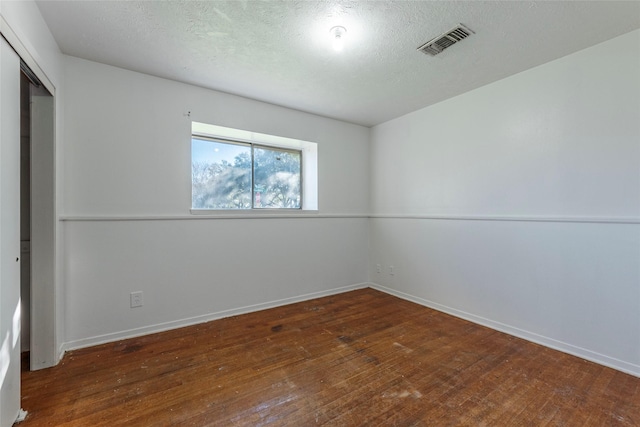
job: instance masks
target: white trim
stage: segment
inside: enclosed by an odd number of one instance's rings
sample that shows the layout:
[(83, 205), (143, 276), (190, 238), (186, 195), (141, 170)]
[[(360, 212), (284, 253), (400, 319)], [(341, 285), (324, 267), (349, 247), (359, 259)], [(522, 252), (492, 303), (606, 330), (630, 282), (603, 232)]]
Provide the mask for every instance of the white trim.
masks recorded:
[(359, 289), (370, 287), (370, 283), (361, 283), (328, 290), (310, 293), (288, 298), (231, 309), (216, 312), (194, 317), (173, 321), (96, 336), (68, 342), (64, 343), (61, 349), (63, 352), (102, 344), (166, 331), (229, 317), (263, 310), (273, 308), (317, 298), (334, 295)]
[(243, 210), (239, 211), (225, 210), (205, 210), (195, 209), (190, 211), (191, 215), (65, 215), (59, 216), (59, 221), (130, 221), (193, 220), (240, 219), (278, 219), (311, 218), (327, 219), (332, 218), (398, 219), (474, 221), (517, 222), (568, 223), (632, 224), (640, 224), (640, 217), (579, 217), (513, 216), (476, 216), (470, 215), (466, 216), (442, 215), (383, 215), (360, 213), (349, 213), (323, 214), (316, 210), (272, 210), (268, 209), (260, 210)]
[(597, 217), (551, 216), (505, 216), (483, 215), (450, 215), (446, 214), (438, 215), (404, 215), (382, 214), (372, 214), (368, 217), (376, 219), (409, 219), (432, 220), (447, 220), (470, 221), (491, 221), (540, 222), (579, 223), (596, 223), (619, 224), (640, 224), (640, 217)]
[(57, 353), (57, 359), (54, 366), (58, 364), (63, 358), (65, 354), (65, 343), (62, 343), (59, 347)]
[(28, 412), (21, 408), (15, 421), (15, 423), (19, 423), (25, 420), (28, 414)]
[(263, 212), (257, 213), (253, 211), (246, 213), (222, 213), (225, 211), (215, 211), (220, 213), (205, 213), (187, 216), (183, 215), (141, 215), (137, 216), (117, 215), (100, 215), (78, 216), (59, 216), (60, 221), (78, 222), (120, 221), (171, 221), (194, 220), (227, 220), (232, 219), (236, 220), (253, 219), (345, 219), (356, 218), (367, 219), (370, 217), (366, 214), (319, 214), (315, 211), (307, 213), (302, 213), (298, 210), (294, 213), (281, 213), (273, 214), (269, 212)]
[(372, 283), (371, 288), (436, 310), (511, 335), (587, 360), (624, 372), (640, 378), (640, 365), (638, 365), (614, 358), (586, 349), (531, 332), (456, 309), (399, 291), (378, 284)]
[(61, 360), (66, 351), (89, 347), (102, 344), (180, 328), (232, 316), (244, 314), (285, 305), (338, 294), (368, 287), (417, 304), (514, 336), (621, 371), (640, 378), (640, 365), (627, 362), (560, 341), (462, 311), (371, 282), (366, 282), (293, 297), (216, 312), (200, 316), (107, 334), (63, 343), (60, 349), (59, 356)]
[(24, 61), (38, 78), (51, 95), (55, 95), (55, 87), (51, 82), (44, 71), (40, 67), (36, 61), (29, 52), (27, 48), (23, 45), (19, 38), (1, 14), (0, 17), (0, 32), (2, 35), (16, 52), (20, 58)]

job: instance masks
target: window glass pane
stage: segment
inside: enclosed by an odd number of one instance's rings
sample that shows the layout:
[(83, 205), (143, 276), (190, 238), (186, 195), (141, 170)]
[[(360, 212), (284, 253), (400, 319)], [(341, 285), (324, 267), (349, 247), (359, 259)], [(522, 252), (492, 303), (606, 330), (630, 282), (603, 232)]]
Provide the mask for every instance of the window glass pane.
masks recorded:
[(254, 208), (284, 208), (299, 209), (301, 202), (301, 153), (254, 146)]
[(192, 141), (192, 208), (197, 209), (251, 209), (251, 146), (245, 145), (231, 144), (195, 138)]

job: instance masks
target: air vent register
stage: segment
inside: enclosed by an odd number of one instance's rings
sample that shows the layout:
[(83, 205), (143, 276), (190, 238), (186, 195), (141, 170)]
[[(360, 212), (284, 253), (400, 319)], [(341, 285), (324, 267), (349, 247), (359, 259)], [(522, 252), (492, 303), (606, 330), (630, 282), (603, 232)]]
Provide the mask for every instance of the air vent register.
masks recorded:
[(475, 34), (470, 29), (461, 24), (460, 24), (450, 30), (436, 37), (419, 47), (418, 50), (433, 57), (454, 44), (468, 37), (472, 34)]

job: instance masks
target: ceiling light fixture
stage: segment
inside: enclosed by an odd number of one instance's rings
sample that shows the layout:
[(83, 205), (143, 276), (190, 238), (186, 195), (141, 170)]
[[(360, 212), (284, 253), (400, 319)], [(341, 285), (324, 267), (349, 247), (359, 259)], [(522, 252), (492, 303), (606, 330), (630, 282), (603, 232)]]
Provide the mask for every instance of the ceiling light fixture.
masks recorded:
[(344, 39), (347, 31), (345, 27), (339, 26), (335, 26), (330, 29), (330, 33), (332, 37), (333, 43), (333, 49), (338, 52), (342, 51), (344, 44)]

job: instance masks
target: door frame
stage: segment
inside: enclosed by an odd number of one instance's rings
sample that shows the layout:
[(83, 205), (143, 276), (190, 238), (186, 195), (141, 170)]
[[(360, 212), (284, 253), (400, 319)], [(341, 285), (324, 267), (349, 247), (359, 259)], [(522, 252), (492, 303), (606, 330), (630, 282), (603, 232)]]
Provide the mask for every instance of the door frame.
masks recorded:
[[(45, 188), (51, 193), (44, 210), (38, 214), (32, 203), (32, 235), (42, 229), (47, 230), (36, 259), (32, 251), (32, 273), (31, 300), (37, 304), (31, 306), (31, 359), (37, 362), (31, 365), (31, 369), (40, 369), (56, 365), (62, 356), (59, 331), (61, 326), (57, 308), (60, 301), (59, 289), (62, 276), (61, 272), (60, 245), (61, 226), (58, 220), (57, 207), (58, 190), (56, 164), (56, 89), (40, 66), (3, 17), (0, 14), (0, 35), (4, 38), (52, 96), (50, 131), (51, 137), (46, 148), (47, 156), (38, 162), (46, 166), (47, 172), (40, 175), (34, 175), (32, 166), (31, 178), (33, 190), (34, 182), (41, 189)], [(42, 314), (33, 316), (35, 309)], [(33, 272), (39, 276), (34, 282)], [(34, 195), (32, 191), (32, 202)]]

